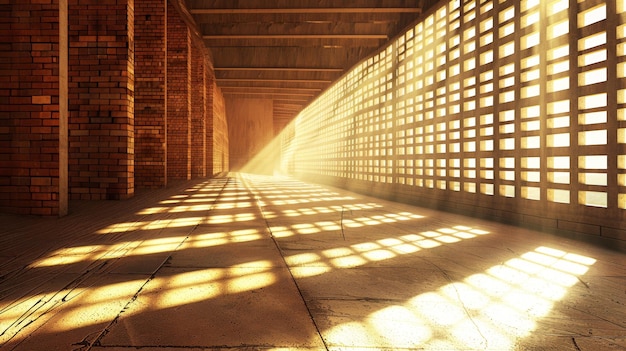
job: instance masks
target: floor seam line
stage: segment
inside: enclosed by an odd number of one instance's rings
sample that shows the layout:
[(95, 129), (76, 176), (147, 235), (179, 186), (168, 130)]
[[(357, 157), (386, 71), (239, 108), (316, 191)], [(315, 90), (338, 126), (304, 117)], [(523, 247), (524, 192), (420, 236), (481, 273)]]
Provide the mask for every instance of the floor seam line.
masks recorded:
[(255, 202), (260, 212), (266, 228), (272, 241), (277, 249), (293, 283), (307, 311), (307, 313), (323, 345), (325, 350), (330, 351), (329, 347), (326, 342), (317, 323), (314, 318), (310, 308), (294, 275), (290, 267), (285, 258), (284, 254), (272, 232), (271, 227), (265, 214), (258, 194), (253, 191), (251, 186), (245, 178), (239, 175), (244, 185), (253, 196)]

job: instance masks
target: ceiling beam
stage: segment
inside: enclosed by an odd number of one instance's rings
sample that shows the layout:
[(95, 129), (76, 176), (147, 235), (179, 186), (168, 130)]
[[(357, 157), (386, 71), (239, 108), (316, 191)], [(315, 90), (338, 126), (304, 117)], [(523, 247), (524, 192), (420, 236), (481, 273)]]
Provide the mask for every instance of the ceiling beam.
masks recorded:
[(208, 9), (204, 8), (191, 9), (190, 14), (207, 15), (243, 14), (326, 14), (349, 13), (421, 13), (421, 8), (411, 7), (383, 7), (379, 8), (375, 7), (354, 7), (350, 8), (235, 8), (223, 8), (219, 9), (215, 8)]
[(235, 39), (241, 40), (252, 39), (256, 40), (263, 39), (335, 39), (362, 39), (383, 40), (387, 40), (388, 36), (385, 34), (276, 34), (272, 35), (256, 34), (231, 34), (229, 35), (226, 34), (222, 35), (204, 35), (203, 40), (212, 40)]
[(215, 67), (214, 70), (217, 71), (276, 71), (280, 72), (285, 71), (308, 72), (342, 72), (345, 70), (341, 68), (316, 68), (294, 67)]
[(291, 98), (287, 99), (278, 98), (274, 100), (275, 105), (276, 104), (291, 104), (291, 103), (300, 105), (304, 106), (305, 105), (309, 102), (309, 100), (301, 99), (295, 99)]
[(275, 90), (296, 91), (316, 91), (318, 92), (322, 90), (321, 88), (301, 88), (293, 87), (289, 88), (275, 87), (269, 87), (241, 86), (221, 86), (222, 90), (228, 89), (235, 90), (243, 89), (254, 90)]
[(234, 91), (223, 91), (221, 92), (225, 95), (264, 95), (289, 96), (293, 96), (314, 97), (315, 95), (316, 94), (308, 93), (285, 93), (263, 92), (256, 92)]
[(283, 110), (301, 110), (305, 107), (304, 106), (303, 104), (293, 103), (286, 103), (288, 102), (282, 103), (278, 103), (274, 102), (274, 109)]
[(304, 79), (275, 79), (243, 78), (216, 78), (216, 81), (221, 82), (249, 82), (272, 83), (313, 83), (328, 84), (332, 82), (331, 80), (326, 80)]

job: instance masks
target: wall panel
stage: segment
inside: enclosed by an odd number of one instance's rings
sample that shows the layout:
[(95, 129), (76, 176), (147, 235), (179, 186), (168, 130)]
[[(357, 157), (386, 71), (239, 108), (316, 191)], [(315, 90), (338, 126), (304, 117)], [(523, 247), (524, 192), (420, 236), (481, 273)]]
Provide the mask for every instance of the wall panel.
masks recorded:
[(444, 3), (424, 16), (422, 20), (373, 56), (358, 64), (301, 113), (285, 132), (281, 164), (284, 171), (388, 197), (466, 212), (491, 218), (626, 240), (623, 230), (626, 205), (626, 119), (625, 115), (626, 26), (624, 1), (525, 0), (521, 1), (468, 0)]

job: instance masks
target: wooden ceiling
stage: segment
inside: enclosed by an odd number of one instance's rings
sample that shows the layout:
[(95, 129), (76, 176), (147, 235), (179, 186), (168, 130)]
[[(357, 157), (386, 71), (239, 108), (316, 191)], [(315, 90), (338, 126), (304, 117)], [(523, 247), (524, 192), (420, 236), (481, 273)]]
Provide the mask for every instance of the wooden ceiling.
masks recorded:
[(216, 0), (183, 0), (185, 10), (196, 28), (199, 36), (212, 53), (217, 83), (226, 97), (243, 97), (268, 98), (274, 100), (274, 121), (279, 125), (285, 125), (304, 107), (352, 66), (378, 49), (419, 17), (427, 4), (435, 2), (430, 0)]

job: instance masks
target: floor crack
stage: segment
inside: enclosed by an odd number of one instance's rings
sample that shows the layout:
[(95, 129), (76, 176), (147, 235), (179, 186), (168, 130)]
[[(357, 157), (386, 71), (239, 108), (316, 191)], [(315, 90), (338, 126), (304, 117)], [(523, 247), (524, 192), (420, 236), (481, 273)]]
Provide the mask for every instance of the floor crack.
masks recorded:
[(573, 336), (571, 339), (576, 350), (578, 351), (582, 351), (580, 347), (578, 345), (575, 338)]
[(458, 300), (466, 315), (474, 326), (479, 334), (483, 340), (484, 350), (488, 349), (488, 340), (482, 332), (480, 328), (470, 313), (462, 298), (460, 293), (457, 288), (455, 283), (445, 270), (444, 270), (436, 264), (429, 260), (424, 259), (429, 263), (438, 269), (450, 283), (454, 290)]

